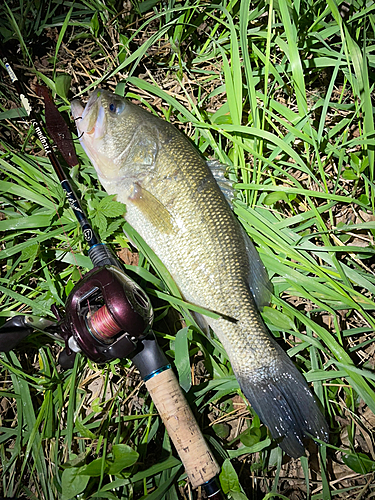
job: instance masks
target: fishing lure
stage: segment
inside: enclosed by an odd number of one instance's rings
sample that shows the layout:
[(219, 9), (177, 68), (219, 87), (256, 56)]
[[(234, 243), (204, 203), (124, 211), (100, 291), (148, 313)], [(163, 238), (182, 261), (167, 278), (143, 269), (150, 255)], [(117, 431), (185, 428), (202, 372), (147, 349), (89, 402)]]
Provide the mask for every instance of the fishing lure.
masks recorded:
[(55, 143), (62, 155), (64, 159), (70, 167), (73, 167), (79, 163), (75, 150), (71, 133), (62, 115), (56, 106), (52, 99), (51, 93), (47, 87), (42, 85), (37, 85), (36, 88), (37, 95), (43, 98), (45, 108), (46, 128), (48, 133)]

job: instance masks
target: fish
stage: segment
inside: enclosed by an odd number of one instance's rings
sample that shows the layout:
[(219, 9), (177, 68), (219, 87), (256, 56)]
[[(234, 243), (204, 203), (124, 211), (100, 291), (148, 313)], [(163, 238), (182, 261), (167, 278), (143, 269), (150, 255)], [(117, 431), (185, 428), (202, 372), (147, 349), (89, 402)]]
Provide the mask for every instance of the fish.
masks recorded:
[(219, 318), (204, 317), (204, 325), (213, 330), (225, 349), (242, 392), (281, 448), (291, 457), (297, 458), (305, 454), (305, 440), (312, 437), (324, 442), (328, 440), (328, 427), (318, 403), (301, 374), (267, 329), (259, 312), (269, 290), (267, 273), (253, 244), (231, 209), (227, 199), (204, 158), (186, 136), (171, 124), (118, 95), (102, 89), (96, 89), (84, 107), (79, 100), (72, 100), (71, 110), (83, 148), (95, 168), (100, 182), (105, 190), (126, 205), (125, 218), (163, 262), (186, 301), (219, 313)]

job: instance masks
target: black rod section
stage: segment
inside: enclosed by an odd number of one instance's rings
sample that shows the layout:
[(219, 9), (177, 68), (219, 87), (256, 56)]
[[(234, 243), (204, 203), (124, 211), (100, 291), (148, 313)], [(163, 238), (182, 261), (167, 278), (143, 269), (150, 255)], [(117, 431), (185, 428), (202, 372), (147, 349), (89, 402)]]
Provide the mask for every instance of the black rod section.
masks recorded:
[(87, 218), (74, 191), (57, 158), (43, 129), (42, 122), (33, 108), (28, 98), (23, 84), (17, 77), (7, 58), (0, 48), (0, 56), (9, 75), (20, 97), (22, 104), (28, 115), (31, 123), (51, 163), (65, 193), (68, 201), (82, 229), (83, 235), (85, 240), (89, 246), (89, 256), (93, 263), (94, 267), (109, 265), (121, 266), (118, 261), (113, 255), (109, 248), (100, 241)]
[(21, 81), (19, 81), (5, 55), (1, 52), (1, 57), (7, 71), (20, 97), (23, 106), (30, 118), (30, 122), (46, 153), (66, 194), (67, 199), (76, 217), (82, 228), (84, 237), (90, 248), (100, 243), (86, 216), (72, 187), (60, 164), (58, 159), (55, 154), (46, 135), (43, 130), (42, 123), (26, 95), (26, 92)]

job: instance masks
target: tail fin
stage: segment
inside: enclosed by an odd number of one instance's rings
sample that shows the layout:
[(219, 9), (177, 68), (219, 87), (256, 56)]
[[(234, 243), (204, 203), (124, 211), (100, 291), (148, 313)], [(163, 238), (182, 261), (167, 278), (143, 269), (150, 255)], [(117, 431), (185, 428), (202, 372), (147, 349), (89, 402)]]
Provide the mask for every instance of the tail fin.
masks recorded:
[(250, 377), (236, 374), (242, 390), (261, 420), (269, 429), (273, 438), (282, 438), (279, 445), (290, 457), (297, 458), (304, 455), (303, 439), (312, 436), (324, 441), (328, 441), (328, 427), (325, 419), (321, 412), (315, 399), (308, 387), (305, 380), (285, 353), (279, 348), (279, 354), (274, 363), (263, 367), (251, 373)]

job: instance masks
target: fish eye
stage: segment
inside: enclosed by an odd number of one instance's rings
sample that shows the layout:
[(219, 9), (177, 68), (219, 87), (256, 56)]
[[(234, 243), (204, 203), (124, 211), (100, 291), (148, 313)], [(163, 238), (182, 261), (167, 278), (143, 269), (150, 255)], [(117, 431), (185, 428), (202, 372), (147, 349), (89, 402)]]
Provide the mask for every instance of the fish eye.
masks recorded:
[(109, 104), (108, 108), (111, 113), (115, 114), (119, 114), (123, 111), (124, 107), (124, 102), (117, 102), (113, 101)]

